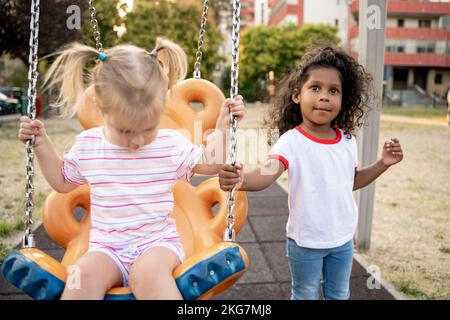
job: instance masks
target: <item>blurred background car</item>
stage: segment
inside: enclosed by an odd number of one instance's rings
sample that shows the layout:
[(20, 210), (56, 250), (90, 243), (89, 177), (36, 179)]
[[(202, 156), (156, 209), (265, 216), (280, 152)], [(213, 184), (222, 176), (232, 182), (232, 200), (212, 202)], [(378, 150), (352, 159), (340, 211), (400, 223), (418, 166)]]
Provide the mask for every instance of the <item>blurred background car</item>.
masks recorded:
[[(28, 99), (25, 89), (18, 87), (2, 87), (0, 90), (0, 95), (1, 93), (0, 100), (2, 101), (6, 101), (6, 104), (4, 103), (3, 111), (0, 111), (0, 114), (4, 114), (19, 113), (23, 115), (27, 115)], [(36, 98), (36, 116), (39, 116), (41, 111), (41, 104), (40, 97), (39, 94)], [(9, 104), (10, 106), (6, 105)]]
[(5, 94), (1, 92), (0, 93), (0, 115), (11, 114), (19, 112), (21, 108), (21, 106), (18, 99), (9, 97)]

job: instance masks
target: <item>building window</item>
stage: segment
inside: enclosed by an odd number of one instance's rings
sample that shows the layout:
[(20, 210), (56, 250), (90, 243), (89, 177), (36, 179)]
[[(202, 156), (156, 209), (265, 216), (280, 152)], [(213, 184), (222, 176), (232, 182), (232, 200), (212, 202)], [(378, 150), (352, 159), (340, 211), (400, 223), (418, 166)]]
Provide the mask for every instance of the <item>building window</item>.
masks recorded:
[(436, 46), (434, 42), (432, 41), (419, 41), (417, 42), (416, 51), (418, 53), (426, 53), (430, 54), (435, 53)]
[(397, 52), (402, 53), (404, 53), (405, 52), (405, 48), (402, 46), (398, 46), (397, 48)]
[(337, 19), (335, 19), (335, 24), (334, 22), (335, 27), (339, 27), (339, 20)]
[(404, 19), (398, 19), (397, 22), (397, 27), (402, 28), (404, 27)]
[(420, 19), (419, 22), (419, 28), (431, 28), (431, 20), (427, 19), (426, 20)]
[(435, 75), (435, 79), (434, 83), (437, 84), (442, 84), (443, 75), (441, 74), (437, 74)]
[(426, 53), (426, 48), (424, 47), (417, 47), (416, 51), (418, 52), (416, 53)]

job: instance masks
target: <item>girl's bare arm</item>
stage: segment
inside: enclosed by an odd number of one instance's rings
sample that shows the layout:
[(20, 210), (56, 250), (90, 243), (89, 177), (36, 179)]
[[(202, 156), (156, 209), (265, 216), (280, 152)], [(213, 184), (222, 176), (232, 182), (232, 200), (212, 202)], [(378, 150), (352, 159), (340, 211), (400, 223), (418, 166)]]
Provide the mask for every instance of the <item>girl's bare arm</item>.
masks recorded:
[(219, 182), (222, 190), (227, 191), (231, 190), (234, 187), (239, 190), (246, 191), (259, 191), (264, 189), (271, 185), (286, 169), (284, 165), (278, 159), (268, 159), (264, 165), (256, 168), (247, 172), (243, 172), (241, 164), (237, 163), (234, 167), (228, 164), (223, 167), (219, 174)]
[(71, 191), (78, 186), (67, 181), (64, 177), (61, 170), (63, 162), (61, 158), (58, 155), (50, 139), (45, 132), (44, 124), (38, 120), (32, 120), (25, 116), (20, 118), (19, 139), (24, 143), (28, 140), (34, 138), (34, 151), (43, 175), (52, 188), (56, 191), (62, 193), (66, 193)]

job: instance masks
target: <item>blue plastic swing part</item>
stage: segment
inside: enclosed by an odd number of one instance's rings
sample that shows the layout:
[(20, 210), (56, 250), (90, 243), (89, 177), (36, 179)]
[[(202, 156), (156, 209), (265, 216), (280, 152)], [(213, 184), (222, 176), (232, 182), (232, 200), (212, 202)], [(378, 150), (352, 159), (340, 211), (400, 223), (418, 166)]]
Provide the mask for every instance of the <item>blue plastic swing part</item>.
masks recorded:
[[(1, 270), (2, 275), (12, 284), (23, 291), (34, 299), (41, 300), (50, 300), (59, 299), (65, 287), (65, 281), (60, 278), (62, 270), (66, 269), (61, 264), (43, 252), (37, 249), (21, 249), (23, 250), (13, 252), (5, 258)], [(239, 245), (232, 243), (218, 243), (222, 249), (209, 256), (203, 254), (204, 259), (199, 261), (199, 256), (191, 259), (198, 262), (189, 267), (184, 269), (180, 275), (175, 276), (177, 285), (184, 299), (191, 300), (200, 298), (209, 292), (221, 286), (224, 282), (232, 281), (242, 273), (244, 272), (247, 267), (246, 261), (248, 261), (245, 251), (241, 251)], [(107, 293), (104, 300), (131, 300), (135, 298), (132, 293), (121, 294), (115, 294)]]

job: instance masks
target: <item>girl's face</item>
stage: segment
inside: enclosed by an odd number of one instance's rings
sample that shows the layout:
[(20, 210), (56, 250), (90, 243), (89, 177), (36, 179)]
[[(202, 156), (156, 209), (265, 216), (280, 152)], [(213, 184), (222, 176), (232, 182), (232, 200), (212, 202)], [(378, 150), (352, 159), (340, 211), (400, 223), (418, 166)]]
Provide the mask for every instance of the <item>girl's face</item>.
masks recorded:
[(313, 125), (319, 126), (328, 125), (335, 119), (341, 110), (342, 96), (342, 86), (339, 72), (334, 68), (317, 67), (309, 72), (309, 77), (302, 87), (299, 93), (297, 92), (292, 96), (292, 100), (296, 103), (300, 105), (303, 121), (308, 122)]
[(120, 120), (110, 116), (104, 115), (105, 126), (104, 127), (106, 132), (107, 138), (111, 143), (119, 146), (128, 148), (132, 153), (143, 146), (151, 143), (156, 138), (159, 127), (159, 121), (155, 121), (153, 124), (146, 121), (139, 122), (131, 128), (121, 124)]

